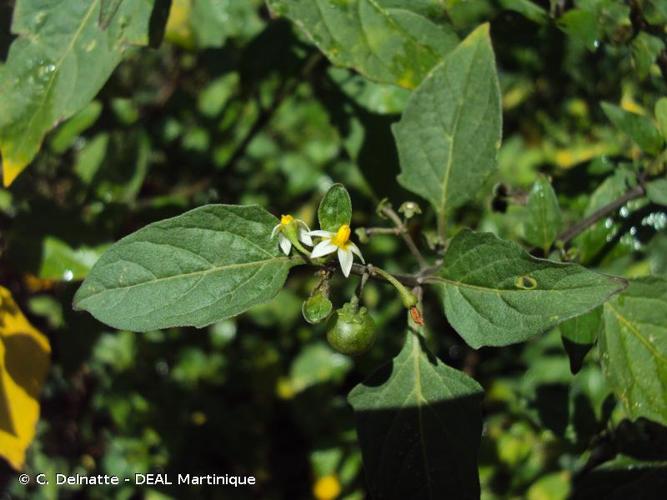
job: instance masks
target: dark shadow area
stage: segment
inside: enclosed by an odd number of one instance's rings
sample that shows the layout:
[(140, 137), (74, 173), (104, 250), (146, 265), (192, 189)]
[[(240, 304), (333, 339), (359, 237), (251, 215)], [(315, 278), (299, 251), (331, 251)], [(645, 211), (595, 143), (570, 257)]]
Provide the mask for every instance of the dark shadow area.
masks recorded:
[(10, 45), (14, 37), (12, 36), (11, 31), (12, 13), (14, 5), (14, 1), (7, 1), (0, 3), (0, 60), (5, 61), (7, 57)]
[(545, 426), (559, 436), (563, 436), (569, 420), (569, 410), (568, 406), (569, 394), (569, 387), (564, 384), (553, 383), (540, 385), (536, 390), (536, 396), (533, 404), (537, 410), (541, 421)]
[[(396, 499), (422, 499), (445, 498), (455, 500), (478, 499), (480, 494), (477, 464), (482, 426), (481, 415), (481, 393), (468, 396), (425, 402), (420, 406), (385, 407), (379, 410), (355, 410), (357, 432), (362, 451), (366, 484), (371, 498)], [(393, 361), (389, 361), (361, 384), (368, 388), (377, 388), (388, 382), (392, 376), (399, 376)], [(423, 339), (419, 337), (423, 352), (427, 354), (430, 363), (436, 364), (437, 360), (424, 346)], [(414, 394), (415, 387), (405, 386), (406, 399)], [(376, 393), (376, 404), (381, 404), (380, 393)], [(419, 376), (422, 367), (417, 367), (415, 376)], [(424, 385), (425, 390), (432, 389)]]
[(569, 498), (571, 500), (663, 500), (667, 491), (667, 467), (640, 467), (615, 470), (610, 469), (604, 470), (594, 470), (583, 477), (575, 480), (573, 486), (573, 491)]
[(577, 343), (561, 335), (563, 346), (568, 355), (571, 373), (577, 373), (582, 367), (586, 356), (595, 344), (593, 343)]
[(149, 23), (149, 46), (153, 48), (159, 47), (164, 37), (167, 20), (171, 8), (172, 0), (155, 0)]
[(11, 416), (9, 412), (9, 400), (7, 392), (4, 386), (3, 376), (0, 373), (0, 430), (12, 435), (15, 436), (17, 435), (15, 426)]
[[(49, 352), (44, 349), (37, 341), (27, 334), (16, 333), (9, 335), (2, 336), (5, 347), (5, 356), (4, 363), (7, 373), (17, 385), (24, 389), (29, 396), (34, 399), (38, 399), (39, 395), (39, 391), (47, 372), (49, 363)], [(26, 363), (27, 359), (32, 362)]]

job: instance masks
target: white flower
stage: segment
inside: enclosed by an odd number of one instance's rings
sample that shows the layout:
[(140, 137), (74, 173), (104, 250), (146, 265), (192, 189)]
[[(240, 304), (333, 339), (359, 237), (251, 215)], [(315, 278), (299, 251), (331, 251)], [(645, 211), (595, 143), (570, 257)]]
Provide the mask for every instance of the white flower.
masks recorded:
[(310, 230), (306, 223), (299, 219), (296, 219), (290, 215), (282, 215), (279, 224), (274, 227), (271, 236), (273, 238), (278, 235), (280, 249), (288, 256), (292, 247), (292, 242), (289, 237), (295, 238), (306, 245), (313, 246), (313, 242), (309, 234)]
[(349, 240), (351, 233), (350, 225), (344, 224), (335, 232), (321, 230), (311, 231), (309, 235), (323, 238), (323, 240), (314, 247), (310, 258), (317, 258), (337, 252), (342, 271), (346, 278), (349, 276), (353, 262), (353, 254), (357, 255), (364, 264), (365, 262), (359, 249), (354, 243)]

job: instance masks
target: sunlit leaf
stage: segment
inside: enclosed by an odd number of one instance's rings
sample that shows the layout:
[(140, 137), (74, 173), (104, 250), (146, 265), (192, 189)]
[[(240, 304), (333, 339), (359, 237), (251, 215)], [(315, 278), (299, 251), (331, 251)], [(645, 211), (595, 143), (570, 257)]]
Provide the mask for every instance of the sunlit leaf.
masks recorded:
[(270, 300), (282, 288), (289, 270), (296, 262), (283, 255), (271, 233), (278, 221), (266, 211), (257, 206), (208, 205), (188, 212), (182, 215), (151, 224), (117, 242), (97, 262), (74, 297), (75, 308), (87, 310), (101, 321), (117, 328), (139, 331), (189, 325), (200, 327), (239, 314), (254, 305)]
[(425, 13), (438, 9), (437, 2), (430, 0), (418, 2), (406, 0), (268, 0), (268, 4), (273, 11), (294, 21), (327, 56), (334, 64), (355, 69), (368, 78), (387, 83), (393, 83), (406, 88), (415, 88), (433, 66), (439, 62), (445, 54), (454, 48), (458, 39), (451, 27), (440, 18), (436, 22), (428, 17)]
[(466, 38), (422, 83), (409, 100), (400, 122), (393, 127), (398, 148), (402, 172), (398, 179), (403, 186), (429, 200), (441, 219), (451, 210), (474, 198), (488, 176), (496, 167), (496, 157), (501, 139), (501, 102), (494, 55), (489, 34), (489, 25), (482, 25)]
[(629, 288), (604, 306), (604, 333), (600, 336), (599, 345), (603, 368), (609, 382), (631, 418), (645, 417), (667, 426), (667, 279), (648, 277), (631, 281)]
[(609, 297), (626, 287), (626, 283), (623, 279), (594, 272), (578, 265), (533, 258), (515, 243), (502, 240), (491, 234), (462, 230), (450, 243), (442, 270), (429, 281), (441, 287), (446, 318), (471, 347), (506, 345), (522, 341), (546, 331), (566, 320), (587, 312), (605, 302)]
[(12, 32), (18, 36), (10, 47), (6, 64), (0, 67), (0, 145), (4, 185), (8, 186), (35, 157), (46, 133), (59, 123), (83, 109), (97, 93), (121, 60), (129, 46), (147, 44), (149, 40), (149, 27), (154, 0), (125, 1), (120, 4), (105, 30), (100, 26), (101, 0), (68, 0), (60, 2), (45, 0), (17, 0), (13, 17)]

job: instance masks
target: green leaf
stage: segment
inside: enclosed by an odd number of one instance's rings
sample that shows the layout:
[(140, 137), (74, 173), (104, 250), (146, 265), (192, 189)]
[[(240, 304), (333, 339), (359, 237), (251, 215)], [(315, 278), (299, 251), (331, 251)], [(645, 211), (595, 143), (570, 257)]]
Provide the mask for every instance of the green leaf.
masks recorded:
[(663, 139), (660, 133), (651, 121), (645, 117), (625, 110), (619, 107), (604, 101), (601, 105), (603, 110), (614, 126), (630, 137), (644, 151), (653, 155), (659, 153), (662, 148), (663, 143)]
[(340, 383), (351, 368), (353, 364), (349, 357), (336, 352), (323, 342), (306, 345), (294, 359), (290, 367), (289, 378), (290, 389), (295, 393), (301, 392), (308, 388), (318, 384), (335, 383)]
[(599, 307), (589, 312), (573, 318), (562, 323), (559, 327), (564, 348), (568, 355), (570, 362), (570, 369), (572, 373), (577, 373), (583, 365), (584, 358), (596, 342), (602, 327), (602, 308)]
[(52, 236), (49, 236), (44, 239), (38, 277), (43, 279), (71, 281), (84, 279), (92, 267), (109, 245), (103, 245), (93, 248), (84, 246), (74, 249), (65, 242)]
[(661, 97), (656, 103), (654, 111), (659, 130), (661, 131), (663, 137), (667, 142), (667, 97)]
[(595, 50), (601, 36), (597, 18), (591, 11), (575, 8), (567, 11), (558, 19), (558, 27), (562, 30), (574, 40), (580, 43), (590, 50)]
[(399, 355), (350, 392), (348, 399), (355, 412), (358, 435), (362, 450), (366, 478), (371, 498), (450, 499), (453, 491), (457, 499), (476, 499), (480, 494), (477, 467), (477, 452), (480, 442), (482, 389), (478, 383), (463, 373), (444, 364), (423, 347), (423, 339), (415, 333), (408, 332), (404, 345)]
[(633, 59), (639, 78), (643, 79), (647, 77), (651, 67), (662, 50), (665, 46), (661, 39), (641, 31), (632, 41), (632, 51)]
[[(589, 216), (602, 207), (612, 202), (621, 196), (636, 183), (636, 173), (630, 169), (620, 166), (597, 187), (590, 196), (583, 217)], [(592, 260), (614, 237), (618, 231), (620, 226), (610, 217), (595, 224), (574, 239), (575, 244), (579, 254), (580, 263), (586, 264)]]
[(176, 217), (151, 224), (115, 243), (97, 262), (74, 297), (75, 308), (87, 310), (101, 321), (116, 328), (137, 331), (145, 331), (176, 326), (203, 326), (239, 314), (254, 305), (270, 300), (282, 288), (289, 270), (296, 262), (281, 254), (276, 239), (271, 239), (271, 232), (278, 220), (258, 206), (207, 205)]
[(667, 426), (667, 280), (655, 277), (648, 277), (631, 281), (629, 288), (604, 306), (604, 331), (599, 341), (602, 364), (606, 377), (631, 418), (645, 417)]
[(443, 9), (435, 0), (418, 1), (404, 0), (268, 0), (268, 6), (278, 14), (286, 16), (302, 29), (313, 42), (334, 64), (355, 69), (368, 78), (386, 83), (393, 83), (406, 88), (415, 88), (437, 62), (456, 45), (458, 38), (449, 24), (443, 23), (441, 14), (436, 22), (428, 18), (427, 13)]
[(584, 313), (598, 306), (626, 286), (625, 280), (590, 271), (578, 265), (533, 258), (515, 243), (502, 240), (491, 234), (463, 230), (451, 241), (443, 266), (437, 275), (427, 281), (441, 286), (445, 313), (449, 322), (471, 347), (476, 348), (484, 346), (499, 346), (520, 342), (546, 331), (566, 320)]
[(529, 0), (500, 0), (500, 4), (503, 8), (517, 12), (536, 23), (543, 25), (547, 23), (549, 19), (549, 14), (544, 8)]
[(501, 101), (494, 56), (489, 35), (489, 27), (486, 23), (475, 30), (427, 77), (411, 97), (400, 121), (393, 128), (398, 148), (402, 173), (397, 178), (403, 186), (428, 200), (442, 219), (448, 212), (475, 197), (489, 175), (496, 168), (496, 157), (501, 139)]
[(663, 178), (652, 181), (646, 184), (646, 188), (647, 196), (651, 201), (657, 204), (667, 206), (667, 179)]
[(7, 187), (35, 157), (46, 133), (58, 124), (84, 108), (94, 97), (121, 60), (129, 45), (148, 43), (150, 19), (154, 0), (141, 0), (122, 2), (104, 30), (98, 22), (101, 12), (101, 0), (66, 0), (59, 2), (40, 0), (17, 0), (13, 17), (12, 32), (19, 36), (11, 45), (6, 64), (0, 67), (0, 150), (2, 155), (3, 182)]
[(102, 104), (98, 101), (92, 101), (82, 110), (60, 126), (50, 139), (50, 146), (53, 151), (58, 154), (62, 154), (73, 145), (78, 136), (93, 125), (97, 120), (102, 112)]
[(538, 247), (544, 250), (546, 254), (559, 233), (562, 224), (562, 220), (560, 208), (558, 200), (549, 180), (545, 177), (541, 176), (534, 184), (529, 196), (526, 207), (526, 219), (524, 223), (524, 237), (530, 244)]
[(352, 211), (351, 199), (347, 190), (342, 184), (333, 184), (321, 201), (318, 210), (318, 217), (320, 228), (326, 231), (336, 232), (340, 227), (345, 224), (349, 225), (351, 221)]

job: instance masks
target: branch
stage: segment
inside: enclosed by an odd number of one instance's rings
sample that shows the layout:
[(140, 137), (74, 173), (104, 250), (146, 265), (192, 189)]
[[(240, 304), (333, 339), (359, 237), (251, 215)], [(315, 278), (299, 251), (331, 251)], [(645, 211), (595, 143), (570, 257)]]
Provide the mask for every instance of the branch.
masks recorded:
[(417, 261), (421, 269), (425, 269), (428, 265), (427, 261), (421, 253), (411, 236), (408, 229), (399, 216), (391, 207), (386, 205), (381, 208), (380, 212), (388, 217), (393, 222), (396, 227), (396, 231), (402, 238)]
[(646, 194), (644, 186), (640, 183), (615, 200), (597, 210), (588, 216), (564, 231), (556, 238), (556, 242), (561, 242), (564, 246), (587, 229), (608, 215), (614, 212), (628, 202), (634, 199), (640, 198)]

